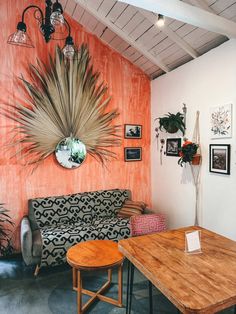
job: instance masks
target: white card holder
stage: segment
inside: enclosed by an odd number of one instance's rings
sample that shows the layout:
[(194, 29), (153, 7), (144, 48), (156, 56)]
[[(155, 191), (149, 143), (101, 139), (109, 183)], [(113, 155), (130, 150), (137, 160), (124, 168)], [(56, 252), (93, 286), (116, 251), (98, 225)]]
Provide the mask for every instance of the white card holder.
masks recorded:
[(202, 253), (201, 246), (201, 231), (199, 230), (193, 230), (195, 231), (191, 231), (185, 232), (185, 253), (190, 254), (197, 254)]

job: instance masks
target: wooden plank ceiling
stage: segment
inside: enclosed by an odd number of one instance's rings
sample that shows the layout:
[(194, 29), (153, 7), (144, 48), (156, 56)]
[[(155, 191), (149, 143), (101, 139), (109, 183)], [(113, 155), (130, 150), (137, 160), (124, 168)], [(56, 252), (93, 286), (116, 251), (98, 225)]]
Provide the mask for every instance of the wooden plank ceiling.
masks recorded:
[[(227, 40), (226, 36), (215, 33), (169, 18), (165, 18), (165, 28), (159, 29), (155, 24), (157, 17), (154, 13), (114, 0), (62, 0), (61, 2), (66, 12), (87, 29), (144, 71), (151, 79), (153, 79), (203, 54)], [(219, 15), (233, 21), (236, 21), (236, 1), (232, 0), (184, 0), (186, 3), (197, 6), (214, 14)]]

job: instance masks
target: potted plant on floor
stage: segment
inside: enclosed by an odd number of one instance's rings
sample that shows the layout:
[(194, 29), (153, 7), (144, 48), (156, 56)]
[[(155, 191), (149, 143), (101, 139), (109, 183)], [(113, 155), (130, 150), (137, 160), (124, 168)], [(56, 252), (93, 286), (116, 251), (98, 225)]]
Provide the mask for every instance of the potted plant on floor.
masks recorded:
[(199, 165), (201, 160), (201, 158), (200, 154), (197, 154), (197, 149), (198, 151), (199, 145), (197, 144), (192, 142), (185, 139), (185, 140), (179, 152), (180, 160), (179, 158), (178, 163), (182, 168), (184, 163), (190, 163), (193, 165)]
[(164, 117), (156, 118), (159, 119), (159, 128), (161, 132), (164, 128), (164, 130), (169, 133), (176, 133), (179, 129), (183, 134), (184, 136), (185, 130), (184, 115), (178, 111), (177, 114), (173, 114), (169, 112), (170, 113), (166, 114)]
[(12, 253), (13, 249), (12, 245), (11, 244), (11, 239), (10, 235), (11, 229), (10, 231), (9, 227), (14, 225), (9, 215), (8, 214), (9, 211), (3, 207), (3, 204), (0, 204), (0, 256), (5, 256)]

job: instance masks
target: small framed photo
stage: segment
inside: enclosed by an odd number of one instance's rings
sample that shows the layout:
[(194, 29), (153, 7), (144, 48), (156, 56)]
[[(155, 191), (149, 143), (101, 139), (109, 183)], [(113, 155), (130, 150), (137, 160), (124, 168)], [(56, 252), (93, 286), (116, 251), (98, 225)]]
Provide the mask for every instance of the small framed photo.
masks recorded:
[(142, 137), (142, 127), (141, 125), (129, 124), (125, 124), (124, 127), (124, 137), (128, 139), (141, 139)]
[(181, 147), (181, 138), (168, 138), (166, 141), (166, 155), (169, 156), (179, 157), (179, 151)]
[(215, 173), (230, 175), (230, 145), (228, 144), (210, 144), (210, 152), (209, 171)]
[(142, 159), (142, 148), (140, 147), (125, 147), (124, 150), (124, 160), (127, 161), (141, 161)]

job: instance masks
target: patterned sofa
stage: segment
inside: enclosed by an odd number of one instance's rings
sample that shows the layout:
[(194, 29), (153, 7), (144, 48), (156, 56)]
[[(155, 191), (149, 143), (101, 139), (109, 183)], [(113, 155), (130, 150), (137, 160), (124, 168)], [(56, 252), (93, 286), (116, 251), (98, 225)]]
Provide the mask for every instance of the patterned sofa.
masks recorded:
[(130, 230), (129, 219), (117, 217), (118, 213), (126, 199), (131, 199), (131, 194), (129, 190), (123, 190), (115, 189), (113, 190), (108, 190), (89, 192), (62, 196), (39, 198), (29, 200), (29, 216), (25, 216), (22, 220), (21, 225), (21, 241), (22, 255), (24, 260), (27, 265), (37, 265), (37, 267), (61, 264), (65, 262), (68, 248), (77, 243), (88, 240), (97, 239), (108, 239), (116, 241), (130, 236)]

